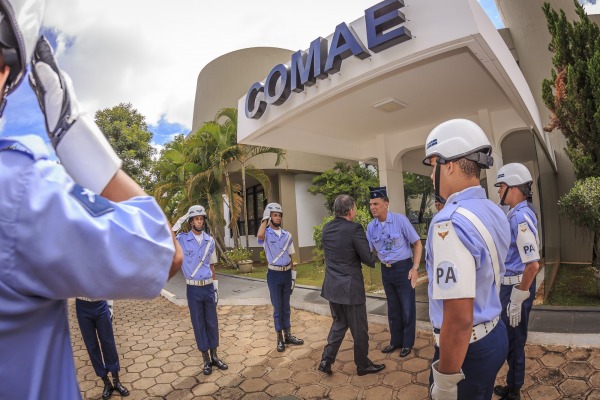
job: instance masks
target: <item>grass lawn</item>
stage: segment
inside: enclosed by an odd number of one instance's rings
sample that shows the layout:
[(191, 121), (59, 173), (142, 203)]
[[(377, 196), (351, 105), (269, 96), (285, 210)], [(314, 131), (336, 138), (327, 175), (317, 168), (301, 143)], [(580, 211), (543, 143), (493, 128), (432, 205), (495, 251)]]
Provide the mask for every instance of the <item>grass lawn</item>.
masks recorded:
[[(316, 266), (314, 262), (295, 264), (294, 268), (297, 270), (297, 284), (321, 287), (324, 278), (325, 268)], [(362, 267), (365, 284), (365, 291), (372, 293), (377, 292), (383, 294), (383, 288), (381, 280), (381, 272), (378, 262), (375, 268)], [(253, 264), (253, 272), (249, 273), (240, 273), (237, 269), (220, 266), (216, 266), (216, 272), (221, 273), (261, 279), (266, 279), (267, 268), (266, 264), (256, 263)], [(420, 271), (421, 275), (425, 273), (424, 263), (421, 263)]]
[(592, 267), (587, 265), (581, 265), (561, 264), (561, 265), (555, 280), (548, 300), (544, 305), (565, 306), (600, 306), (600, 297), (597, 292), (595, 280)]

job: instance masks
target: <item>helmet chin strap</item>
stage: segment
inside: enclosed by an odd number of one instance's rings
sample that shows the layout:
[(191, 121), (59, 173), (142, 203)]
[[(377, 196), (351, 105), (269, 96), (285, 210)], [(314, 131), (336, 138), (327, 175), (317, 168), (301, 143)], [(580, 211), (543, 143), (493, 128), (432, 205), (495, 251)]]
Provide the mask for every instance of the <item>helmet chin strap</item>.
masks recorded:
[(435, 171), (435, 201), (440, 202), (438, 203), (444, 204), (446, 203), (446, 199), (441, 196), (440, 193), (440, 168), (439, 166), (446, 162), (444, 162), (440, 163), (441, 159), (442, 158), (438, 157), (436, 162)]
[(279, 228), (281, 225), (281, 223), (276, 223), (272, 220), (271, 219), (271, 224), (276, 227)]
[(505, 200), (507, 196), (508, 192), (511, 187), (509, 186), (507, 186), (507, 188), (504, 192), (502, 197), (500, 201), (500, 205), (505, 206), (508, 204), (505, 204)]

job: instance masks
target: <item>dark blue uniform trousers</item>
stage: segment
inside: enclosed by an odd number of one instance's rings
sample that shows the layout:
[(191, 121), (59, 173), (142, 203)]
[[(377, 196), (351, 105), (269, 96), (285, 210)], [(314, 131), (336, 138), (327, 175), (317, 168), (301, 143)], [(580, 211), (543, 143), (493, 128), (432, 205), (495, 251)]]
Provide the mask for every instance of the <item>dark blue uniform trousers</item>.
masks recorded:
[[(496, 377), (506, 358), (508, 346), (508, 341), (506, 329), (501, 318), (495, 328), (483, 338), (469, 345), (462, 367), (465, 379), (458, 383), (458, 400), (488, 400), (492, 398), (495, 381)], [(436, 345), (433, 362), (439, 360), (439, 349)], [(430, 385), (433, 384), (433, 377), (430, 371)]]
[(387, 300), (387, 306), (389, 326), (391, 337), (390, 344), (399, 347), (411, 347), (414, 345), (416, 330), (416, 313), (415, 290), (411, 285), (408, 275), (413, 264), (411, 259), (407, 259), (396, 262), (391, 267), (381, 266), (382, 276), (382, 281)]
[(76, 314), (83, 339), (95, 372), (97, 376), (102, 377), (106, 376), (108, 372), (114, 373), (118, 373), (120, 369), (117, 351), (115, 343), (109, 308), (106, 300), (94, 301), (92, 302), (76, 299)]
[(200, 351), (206, 351), (217, 348), (219, 344), (218, 319), (215, 298), (214, 286), (211, 284), (203, 286), (197, 286), (187, 285), (187, 295), (188, 305), (190, 310), (191, 320), (197, 345)]
[(291, 316), (290, 301), (292, 284), (291, 269), (287, 271), (277, 271), (268, 269), (267, 274), (267, 282), (269, 289), (271, 302), (274, 309), (273, 314), (275, 330), (280, 331), (291, 327), (290, 316)]
[(507, 357), (508, 369), (506, 383), (509, 388), (515, 389), (519, 389), (524, 385), (525, 367), (525, 346), (527, 339), (529, 316), (535, 296), (536, 279), (534, 279), (529, 289), (530, 297), (522, 303), (521, 321), (517, 327), (511, 327), (509, 323), (509, 319), (506, 312), (506, 309), (509, 303), (513, 285), (501, 285), (500, 297), (503, 310), (501, 315), (505, 325), (506, 325), (509, 343), (509, 348)]

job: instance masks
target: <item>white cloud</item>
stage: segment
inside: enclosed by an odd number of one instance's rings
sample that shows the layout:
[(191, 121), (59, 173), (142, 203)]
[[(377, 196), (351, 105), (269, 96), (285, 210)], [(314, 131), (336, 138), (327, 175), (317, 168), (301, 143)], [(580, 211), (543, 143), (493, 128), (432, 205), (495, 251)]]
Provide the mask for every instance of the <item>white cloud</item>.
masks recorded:
[(155, 0), (104, 1), (48, 0), (44, 24), (60, 32), (57, 56), (61, 65), (72, 77), (82, 108), (91, 112), (116, 105), (121, 102), (129, 102), (145, 116), (149, 124), (155, 124), (163, 114), (167, 122), (191, 127), (197, 77), (202, 68), (209, 62), (220, 55), (246, 47), (261, 46), (283, 47), (293, 50), (306, 49), (314, 38), (331, 34), (339, 23), (352, 21), (361, 17), (365, 9), (377, 3), (377, 0), (342, 0), (290, 2), (271, 0), (242, 1), (226, 0), (215, 2), (192, 0), (173, 0), (168, 2)]

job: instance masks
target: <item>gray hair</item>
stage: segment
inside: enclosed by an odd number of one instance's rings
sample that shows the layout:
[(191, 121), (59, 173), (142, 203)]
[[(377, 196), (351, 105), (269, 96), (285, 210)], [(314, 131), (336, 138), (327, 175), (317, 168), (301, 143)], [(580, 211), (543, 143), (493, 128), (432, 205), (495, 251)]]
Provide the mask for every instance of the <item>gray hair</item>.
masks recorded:
[(337, 196), (334, 202), (334, 206), (333, 207), (335, 216), (344, 217), (348, 215), (355, 205), (355, 200), (351, 196), (346, 194), (341, 195)]

